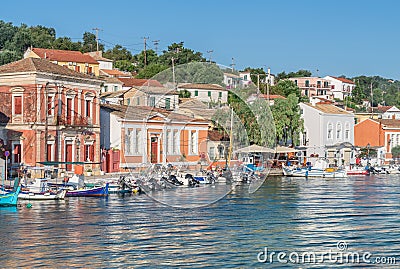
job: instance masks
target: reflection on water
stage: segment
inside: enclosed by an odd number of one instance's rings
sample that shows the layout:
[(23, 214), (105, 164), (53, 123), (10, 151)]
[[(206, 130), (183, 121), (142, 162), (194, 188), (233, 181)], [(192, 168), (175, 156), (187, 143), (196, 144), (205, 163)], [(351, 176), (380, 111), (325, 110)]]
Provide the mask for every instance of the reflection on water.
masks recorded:
[[(267, 265), (257, 263), (257, 253), (267, 247), (273, 251), (311, 251), (334, 250), (339, 240), (348, 242), (350, 251), (369, 251), (375, 255), (398, 256), (400, 252), (400, 208), (399, 201), (400, 196), (399, 177), (383, 177), (372, 176), (343, 179), (293, 179), (282, 177), (268, 178), (257, 192), (250, 194), (247, 185), (237, 185), (227, 197), (207, 207), (187, 209), (177, 209), (165, 206), (144, 195), (110, 196), (106, 198), (70, 198), (64, 201), (33, 201), (31, 210), (25, 207), (0, 209), (0, 257), (4, 268), (14, 268), (16, 263), (26, 268), (40, 267), (49, 268), (163, 268), (167, 267), (176, 268), (259, 268)], [(161, 200), (174, 199), (174, 195), (181, 195), (191, 201), (200, 197), (181, 190), (176, 193), (166, 192), (157, 194)], [(273, 264), (267, 266), (281, 268), (283, 264)], [(305, 268), (309, 266), (296, 266)]]

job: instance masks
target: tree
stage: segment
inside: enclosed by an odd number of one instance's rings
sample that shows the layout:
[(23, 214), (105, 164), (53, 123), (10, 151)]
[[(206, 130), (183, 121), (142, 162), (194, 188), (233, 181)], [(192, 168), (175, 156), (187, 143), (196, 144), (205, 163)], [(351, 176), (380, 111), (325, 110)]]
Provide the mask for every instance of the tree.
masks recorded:
[(276, 94), (282, 95), (282, 96), (286, 97), (293, 93), (294, 94), (298, 97), (300, 97), (301, 93), (300, 89), (294, 82), (290, 80), (284, 79), (285, 80), (280, 80), (275, 86), (271, 87), (271, 93)]
[[(85, 32), (83, 35), (83, 42), (81, 50), (81, 52), (85, 53), (86, 52), (96, 51), (97, 49), (97, 44), (96, 35), (92, 33), (88, 32)], [(99, 43), (99, 51), (103, 51), (104, 49), (104, 45)]]
[(151, 78), (168, 68), (168, 66), (163, 65), (155, 63), (151, 63), (153, 64), (148, 65), (139, 71), (138, 76), (137, 74), (136, 78)]
[(21, 59), (21, 53), (19, 53), (15, 51), (4, 50), (0, 52), (0, 65), (6, 64)]
[(184, 42), (179, 42), (181, 43), (173, 43), (169, 45), (167, 50), (162, 52), (164, 53), (163, 54), (159, 56), (159, 63), (162, 64), (170, 66), (172, 65), (172, 63), (171, 59), (173, 58), (175, 59), (174, 63), (177, 65), (183, 64), (191, 62), (204, 62), (207, 60), (206, 59), (202, 57), (202, 53), (198, 52), (195, 52), (192, 50), (184, 47)]
[(114, 62), (114, 67), (120, 69), (118, 70), (130, 72), (134, 71), (135, 68), (131, 61), (125, 60), (118, 60)]
[(400, 156), (400, 147), (399, 145), (394, 147), (393, 147), (391, 151), (392, 152), (392, 156), (394, 159), (398, 159)]
[(191, 96), (191, 95), (190, 91), (189, 91), (185, 89), (184, 90), (180, 90), (179, 93), (179, 98), (190, 98)]
[(30, 44), (34, 47), (45, 48), (51, 48), (55, 40), (56, 40), (55, 35), (56, 37), (55, 29), (53, 28), (48, 28), (43, 26), (37, 25), (39, 26), (29, 27), (32, 43)]
[(111, 59), (115, 61), (120, 60), (132, 61), (132, 55), (130, 51), (120, 45), (116, 44), (113, 49), (105, 51), (103, 54), (104, 57), (107, 58)]
[(18, 30), (19, 29), (11, 24), (13, 23), (5, 23), (4, 21), (0, 20), (0, 50), (2, 50), (4, 48), (6, 41), (11, 40), (12, 40), (13, 37)]
[(264, 68), (255, 68), (247, 67), (243, 70), (246, 71), (247, 71), (251, 73), (251, 79), (254, 84), (257, 85), (258, 81), (258, 78), (256, 74), (260, 74), (260, 81), (263, 78), (265, 78), (266, 72), (262, 69)]
[(292, 93), (285, 99), (279, 99), (275, 100), (275, 104), (272, 108), (272, 114), (274, 118), (275, 125), (276, 131), (276, 139), (277, 143), (283, 143), (286, 145), (290, 140), (294, 146), (299, 143), (299, 134), (303, 131), (304, 127), (304, 123), (300, 116), (300, 109), (298, 103), (299, 99), (296, 95)]
[(291, 72), (287, 74), (283, 71), (283, 72), (277, 74), (277, 80), (280, 81), (280, 80), (295, 77), (311, 77), (312, 75), (312, 73), (308, 70), (299, 70), (296, 72)]

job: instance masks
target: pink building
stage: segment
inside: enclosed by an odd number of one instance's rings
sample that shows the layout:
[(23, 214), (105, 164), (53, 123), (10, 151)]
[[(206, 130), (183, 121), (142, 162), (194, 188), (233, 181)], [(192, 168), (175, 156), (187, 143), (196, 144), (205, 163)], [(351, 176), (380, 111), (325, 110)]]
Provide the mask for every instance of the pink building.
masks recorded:
[(301, 90), (301, 94), (306, 96), (309, 97), (318, 96), (322, 96), (327, 99), (332, 99), (333, 97), (331, 90), (330, 81), (326, 79), (318, 77), (297, 77), (293, 78), (289, 78), (289, 80), (293, 81), (300, 89)]

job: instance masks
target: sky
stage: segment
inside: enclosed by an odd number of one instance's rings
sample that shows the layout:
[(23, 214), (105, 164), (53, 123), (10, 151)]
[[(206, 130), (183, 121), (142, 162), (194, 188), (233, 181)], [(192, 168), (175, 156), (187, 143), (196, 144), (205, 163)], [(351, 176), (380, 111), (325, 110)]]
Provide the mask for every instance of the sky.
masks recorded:
[(183, 41), (185, 47), (202, 52), (204, 57), (222, 65), (229, 66), (234, 58), (235, 68), (240, 70), (247, 67), (271, 69), (271, 73), (289, 72), (304, 69), (311, 71), (314, 75), (323, 77), (327, 75), (352, 77), (362, 75), (377, 75), (387, 78), (400, 80), (400, 34), (396, 32), (400, 27), (400, 1), (392, 0), (371, 1), (367, 0), (345, 0), (325, 1), (313, 0), (291, 1), (249, 0), (245, 1), (227, 0), (147, 0), (92, 1), (2, 1), (0, 9), (0, 20), (19, 26), (23, 23), (29, 26), (39, 25), (55, 28), (57, 37), (67, 36), (76, 41), (82, 38), (84, 32), (95, 33), (94, 28), (100, 28), (99, 34), (100, 42), (106, 45), (106, 50), (117, 44), (124, 46), (134, 54), (139, 53), (144, 47), (143, 37), (148, 37), (147, 46), (152, 49), (156, 49), (152, 41), (159, 40), (158, 51), (165, 50), (170, 43)]

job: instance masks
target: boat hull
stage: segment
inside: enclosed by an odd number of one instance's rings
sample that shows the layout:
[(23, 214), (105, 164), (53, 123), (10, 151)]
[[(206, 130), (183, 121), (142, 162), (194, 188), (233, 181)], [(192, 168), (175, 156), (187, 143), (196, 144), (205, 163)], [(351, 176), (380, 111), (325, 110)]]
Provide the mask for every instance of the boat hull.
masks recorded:
[(283, 168), (283, 172), (285, 176), (298, 177), (308, 177), (329, 178), (343, 178), (347, 177), (347, 175), (346, 171), (342, 170), (331, 171), (327, 171), (323, 169), (310, 169), (312, 170), (305, 168), (297, 169), (293, 169)]
[(24, 192), (20, 192), (20, 194), (18, 196), (19, 199), (26, 200), (63, 200), (65, 197), (67, 192), (68, 191), (64, 189), (59, 192), (54, 194), (50, 193), (42, 193)]
[(99, 197), (108, 196), (109, 192), (109, 185), (108, 183), (104, 186), (91, 188), (91, 189), (70, 190), (69, 189), (66, 195), (68, 197)]
[(16, 190), (14, 192), (4, 193), (0, 195), (0, 206), (17, 206), (18, 198), (21, 188), (19, 185)]

